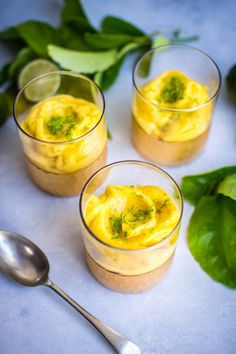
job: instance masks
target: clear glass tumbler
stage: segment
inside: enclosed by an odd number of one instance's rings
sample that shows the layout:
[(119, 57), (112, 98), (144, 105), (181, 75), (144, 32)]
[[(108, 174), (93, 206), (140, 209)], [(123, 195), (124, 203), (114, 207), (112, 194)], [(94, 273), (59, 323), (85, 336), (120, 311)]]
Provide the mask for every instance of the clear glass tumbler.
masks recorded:
[[(85, 249), (87, 263), (90, 270), (97, 280), (105, 286), (114, 290), (129, 293), (144, 291), (154, 286), (166, 272), (171, 263), (175, 250), (179, 232), (183, 207), (183, 202), (181, 192), (178, 186), (172, 177), (164, 171), (156, 166), (146, 162), (128, 160), (113, 163), (104, 167), (95, 173), (86, 183), (81, 194), (79, 203), (80, 211), (81, 228)], [(166, 238), (157, 244), (140, 249), (124, 249), (114, 247), (103, 242), (91, 231), (85, 220), (85, 210), (87, 202), (92, 195), (100, 196), (109, 185), (138, 185), (143, 186), (147, 185), (158, 186), (168, 193), (176, 205), (178, 212), (178, 221)]]
[[(35, 78), (29, 82), (21, 89), (16, 98), (14, 105), (14, 118), (17, 126), (25, 157), (27, 167), (30, 175), (35, 184), (45, 191), (51, 194), (61, 196), (70, 196), (79, 194), (86, 180), (98, 169), (105, 165), (106, 161), (106, 151), (107, 135), (105, 118), (104, 114), (105, 106), (104, 96), (99, 87), (92, 81), (83, 75), (65, 71), (57, 71), (45, 74)], [(36, 122), (36, 131), (37, 135), (32, 136), (26, 130), (23, 123), (30, 111), (46, 99), (53, 98), (62, 97), (63, 94), (64, 100), (70, 97), (83, 100), (86, 107), (86, 102), (93, 103), (92, 109), (98, 109), (99, 118), (95, 126), (81, 136), (61, 142), (56, 141), (48, 141), (40, 131), (45, 131), (45, 123)], [(48, 104), (48, 114), (56, 115), (60, 114), (60, 103), (50, 106), (51, 100)], [(88, 108), (85, 114), (90, 112)], [(54, 108), (57, 114), (54, 114)]]
[[(211, 123), (213, 112), (221, 85), (221, 77), (219, 69), (216, 64), (208, 55), (197, 49), (183, 45), (167, 45), (154, 48), (143, 55), (138, 61), (133, 70), (133, 90), (132, 115), (132, 140), (135, 147), (145, 158), (155, 163), (168, 166), (184, 164), (194, 159), (203, 147), (207, 139)], [(161, 75), (170, 71), (181, 72), (189, 77), (192, 81), (185, 93), (182, 101), (181, 108), (174, 103), (167, 105), (163, 103), (165, 101), (155, 98), (155, 90), (160, 93), (160, 87), (154, 87), (153, 81)], [(202, 100), (200, 105), (198, 99), (195, 99), (197, 89), (200, 96), (203, 86), (207, 93), (207, 98)], [(191, 106), (183, 106), (186, 98), (193, 98)], [(196, 82), (202, 84), (201, 88), (196, 86)], [(152, 86), (148, 89), (147, 84)]]

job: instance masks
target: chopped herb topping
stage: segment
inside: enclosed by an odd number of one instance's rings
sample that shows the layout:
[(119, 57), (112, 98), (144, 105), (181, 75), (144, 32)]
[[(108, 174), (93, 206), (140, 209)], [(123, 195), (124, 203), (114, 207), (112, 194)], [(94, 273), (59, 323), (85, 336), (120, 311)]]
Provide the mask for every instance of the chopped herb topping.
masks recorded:
[(149, 208), (147, 209), (141, 209), (133, 211), (132, 210), (132, 214), (134, 218), (131, 220), (129, 221), (133, 222), (137, 222), (144, 221), (148, 218), (149, 218), (153, 210), (153, 208)]
[[(171, 204), (171, 203), (170, 199), (165, 199), (162, 204), (158, 207), (156, 205), (156, 213), (161, 213), (162, 209), (166, 206)], [(156, 203), (158, 202), (157, 200)]]
[(162, 90), (160, 95), (162, 100), (167, 103), (173, 103), (181, 99), (183, 99), (184, 94), (184, 90), (185, 88), (183, 82), (180, 77), (176, 76), (175, 76), (171, 78), (167, 84)]
[(63, 117), (57, 116), (53, 117), (48, 121), (47, 126), (48, 129), (51, 134), (57, 137), (64, 137), (71, 138), (71, 135), (72, 131), (76, 126), (77, 120), (75, 115), (72, 115), (67, 117)]
[(109, 218), (111, 228), (113, 235), (112, 239), (116, 239), (122, 236), (128, 237), (127, 236), (127, 232), (123, 232), (122, 227), (122, 225), (125, 221), (125, 216), (122, 212), (119, 216), (116, 216), (114, 215)]

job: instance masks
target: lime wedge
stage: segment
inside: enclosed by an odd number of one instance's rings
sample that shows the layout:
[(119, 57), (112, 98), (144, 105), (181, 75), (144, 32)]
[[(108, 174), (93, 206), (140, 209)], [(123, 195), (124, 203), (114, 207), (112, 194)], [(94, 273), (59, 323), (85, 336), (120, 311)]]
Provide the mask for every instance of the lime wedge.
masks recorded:
[[(60, 86), (60, 75), (58, 74), (48, 75), (37, 80), (25, 88), (24, 94), (27, 99), (32, 102), (37, 102), (54, 94), (55, 94)], [(25, 65), (21, 71), (18, 78), (18, 88), (20, 89), (31, 80), (43, 74), (58, 70), (58, 68), (55, 64), (48, 60), (44, 59), (36, 59)]]

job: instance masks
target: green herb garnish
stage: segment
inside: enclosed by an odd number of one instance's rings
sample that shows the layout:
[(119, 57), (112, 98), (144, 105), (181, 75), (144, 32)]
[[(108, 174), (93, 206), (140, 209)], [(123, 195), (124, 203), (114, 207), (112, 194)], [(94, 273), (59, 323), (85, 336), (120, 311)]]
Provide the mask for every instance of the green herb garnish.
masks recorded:
[(139, 222), (147, 220), (149, 217), (150, 219), (151, 214), (153, 210), (153, 208), (150, 208), (146, 209), (141, 209), (133, 211), (132, 212), (133, 219), (129, 221), (134, 222)]
[(173, 103), (183, 98), (184, 96), (184, 86), (183, 82), (181, 78), (177, 76), (170, 78), (169, 82), (167, 84), (162, 90), (160, 95), (162, 100), (166, 103)]
[(171, 203), (170, 199), (165, 199), (162, 204), (158, 207), (157, 208), (157, 205), (155, 209), (156, 213), (161, 213), (162, 209), (166, 206), (171, 204)]
[(72, 131), (76, 126), (77, 120), (75, 116), (71, 116), (65, 117), (64, 117), (57, 116), (53, 117), (48, 121), (47, 126), (48, 129), (51, 134), (57, 137), (64, 137), (71, 138), (71, 135)]
[(185, 198), (196, 206), (190, 221), (188, 231), (188, 245), (193, 256), (205, 272), (216, 281), (220, 282), (229, 287), (236, 289), (236, 192), (236, 166), (230, 166), (199, 175), (187, 176), (182, 179), (182, 191)]
[(122, 227), (122, 226), (125, 221), (125, 216), (122, 212), (119, 216), (116, 216), (114, 215), (109, 218), (111, 228), (113, 235), (112, 239), (117, 239), (123, 236), (127, 237), (127, 232), (123, 232)]

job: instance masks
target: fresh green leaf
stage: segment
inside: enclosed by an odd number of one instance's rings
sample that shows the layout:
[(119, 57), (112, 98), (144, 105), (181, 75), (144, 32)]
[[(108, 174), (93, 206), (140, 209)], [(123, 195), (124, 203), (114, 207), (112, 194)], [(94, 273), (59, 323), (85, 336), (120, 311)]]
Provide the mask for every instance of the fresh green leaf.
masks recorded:
[(97, 85), (101, 87), (103, 75), (103, 73), (104, 72), (100, 71), (98, 72), (94, 75), (93, 80)]
[(91, 51), (91, 48), (84, 38), (84, 36), (78, 33), (67, 25), (63, 25), (60, 29), (60, 33), (65, 44), (66, 48), (75, 50), (84, 51)]
[(222, 216), (220, 220), (222, 223), (222, 229), (223, 245), (225, 257), (227, 262), (228, 266), (236, 271), (236, 201), (228, 197), (222, 197)]
[(230, 70), (226, 78), (226, 85), (228, 93), (231, 99), (235, 102), (236, 102), (236, 65), (234, 65)]
[(112, 50), (101, 52), (86, 52), (74, 51), (66, 49), (52, 45), (48, 45), (48, 52), (49, 56), (63, 68), (77, 72), (81, 72), (86, 74), (90, 74), (94, 73), (98, 71), (103, 71), (107, 69), (115, 63), (117, 59), (117, 55), (116, 50)]
[(80, 1), (78, 0), (65, 0), (64, 2), (64, 6), (62, 10), (61, 17), (62, 22), (66, 22), (66, 21), (71, 19), (72, 18), (77, 18), (75, 17), (87, 19), (87, 17), (83, 8)]
[(11, 115), (12, 111), (12, 107), (13, 99), (11, 99), (10, 95), (5, 92), (4, 93), (0, 93), (0, 126), (1, 126), (6, 122), (7, 118)]
[[(226, 197), (203, 196), (201, 199), (195, 209), (190, 221), (188, 232), (188, 242), (190, 250), (195, 259), (206, 272), (214, 279), (232, 288), (236, 288), (236, 269), (235, 265), (236, 253), (236, 221), (235, 217), (236, 213), (236, 201), (231, 200), (230, 208), (227, 204)], [(232, 268), (228, 265), (228, 258), (230, 263), (233, 259)], [(231, 213), (235, 214), (233, 219)], [(227, 215), (229, 209), (230, 216)]]
[(105, 71), (100, 74), (100, 81), (99, 86), (105, 91), (109, 89), (113, 84), (116, 80), (118, 76), (123, 63), (124, 57), (122, 58), (112, 66)]
[(182, 190), (184, 198), (188, 200), (192, 204), (196, 205), (202, 197), (207, 195), (214, 194), (220, 182), (226, 177), (236, 172), (236, 166), (227, 166), (229, 167), (224, 167), (217, 170), (206, 173), (195, 175), (187, 176), (182, 179)]
[(74, 30), (77, 33), (81, 35), (82, 34), (89, 32), (93, 33), (97, 31), (88, 23), (88, 22), (83, 19), (77, 18), (73, 18), (75, 19), (71, 19), (66, 22), (67, 26)]
[(1, 69), (0, 72), (0, 86), (7, 82), (9, 80), (9, 76), (8, 74), (10, 65), (12, 64), (10, 63), (5, 64)]
[(108, 140), (112, 140), (112, 135), (109, 129), (107, 127), (107, 136)]
[(145, 33), (141, 30), (132, 24), (122, 19), (116, 17), (108, 16), (103, 19), (101, 26), (103, 32), (117, 34), (125, 34), (133, 36), (145, 36)]
[(21, 49), (13, 60), (2, 67), (0, 71), (0, 86), (10, 80), (14, 80), (24, 65), (30, 61), (35, 57), (35, 55), (30, 48), (25, 47)]
[(47, 49), (47, 45), (52, 44), (62, 45), (64, 44), (59, 33), (59, 31), (48, 24), (43, 22), (33, 21), (27, 21), (17, 26), (18, 31), (20, 35), (31, 49), (37, 54), (42, 57), (48, 57)]
[(63, 26), (65, 24), (69, 26), (78, 33), (82, 34), (86, 32), (95, 32), (95, 30), (88, 19), (84, 10), (79, 0), (65, 0), (64, 6), (62, 10), (61, 18)]
[(155, 48), (159, 46), (169, 45), (171, 42), (171, 40), (169, 38), (165, 37), (158, 37), (153, 41), (152, 46), (152, 48)]
[[(153, 55), (148, 55), (150, 56), (146, 56), (142, 61), (141, 65), (139, 65), (139, 75), (142, 77), (147, 77), (149, 74), (151, 66)], [(170, 44), (170, 39), (169, 39), (166, 37), (162, 37), (158, 36), (155, 40), (153, 40), (151, 47), (152, 49), (157, 47)]]
[(217, 191), (219, 193), (229, 197), (235, 200), (236, 200), (236, 173), (228, 176), (219, 184)]
[(172, 33), (175, 38), (181, 37), (180, 36), (182, 32), (183, 31), (179, 28), (175, 29)]
[(176, 37), (170, 40), (171, 44), (185, 43), (199, 40), (199, 36), (195, 35), (194, 36), (184, 37)]
[(14, 60), (11, 63), (9, 67), (8, 74), (8, 75), (10, 79), (15, 79), (23, 67), (29, 62), (36, 57), (35, 56), (35, 55), (31, 49), (27, 47), (26, 47), (22, 49), (18, 52), (18, 53)]
[(116, 80), (118, 76), (124, 61), (124, 57), (123, 57), (111, 67), (109, 68), (103, 73), (102, 88), (105, 91), (109, 89), (114, 83)]
[(129, 43), (123, 47), (117, 54), (116, 60), (115, 64), (110, 67), (106, 70), (102, 72), (98, 72), (95, 76), (95, 80), (98, 85), (105, 91), (111, 87), (116, 80), (118, 76), (124, 60), (126, 55), (131, 51), (137, 49), (139, 45), (140, 44), (134, 43)]
[(140, 43), (129, 43), (127, 44), (118, 51), (117, 56), (117, 60), (121, 59), (122, 58), (127, 54), (130, 52), (131, 52), (139, 48), (140, 48)]
[(4, 46), (8, 47), (13, 53), (17, 53), (18, 49), (19, 50), (26, 45), (25, 44), (24, 40), (21, 37), (17, 29), (17, 27), (10, 27), (0, 32), (0, 42), (3, 42)]
[(21, 38), (19, 33), (16, 27), (10, 27), (6, 29), (1, 32), (0, 33), (0, 40), (5, 41), (13, 41), (20, 40)]
[(101, 33), (93, 33), (95, 34), (90, 33), (86, 33), (85, 35), (85, 39), (89, 45), (93, 48), (98, 49), (110, 49), (119, 47), (132, 41), (133, 37), (129, 35), (121, 34), (113, 34), (105, 33), (99, 32)]
[(138, 67), (138, 74), (142, 77), (144, 78), (148, 76), (151, 68), (152, 59), (152, 55), (148, 55), (143, 58), (141, 63)]

